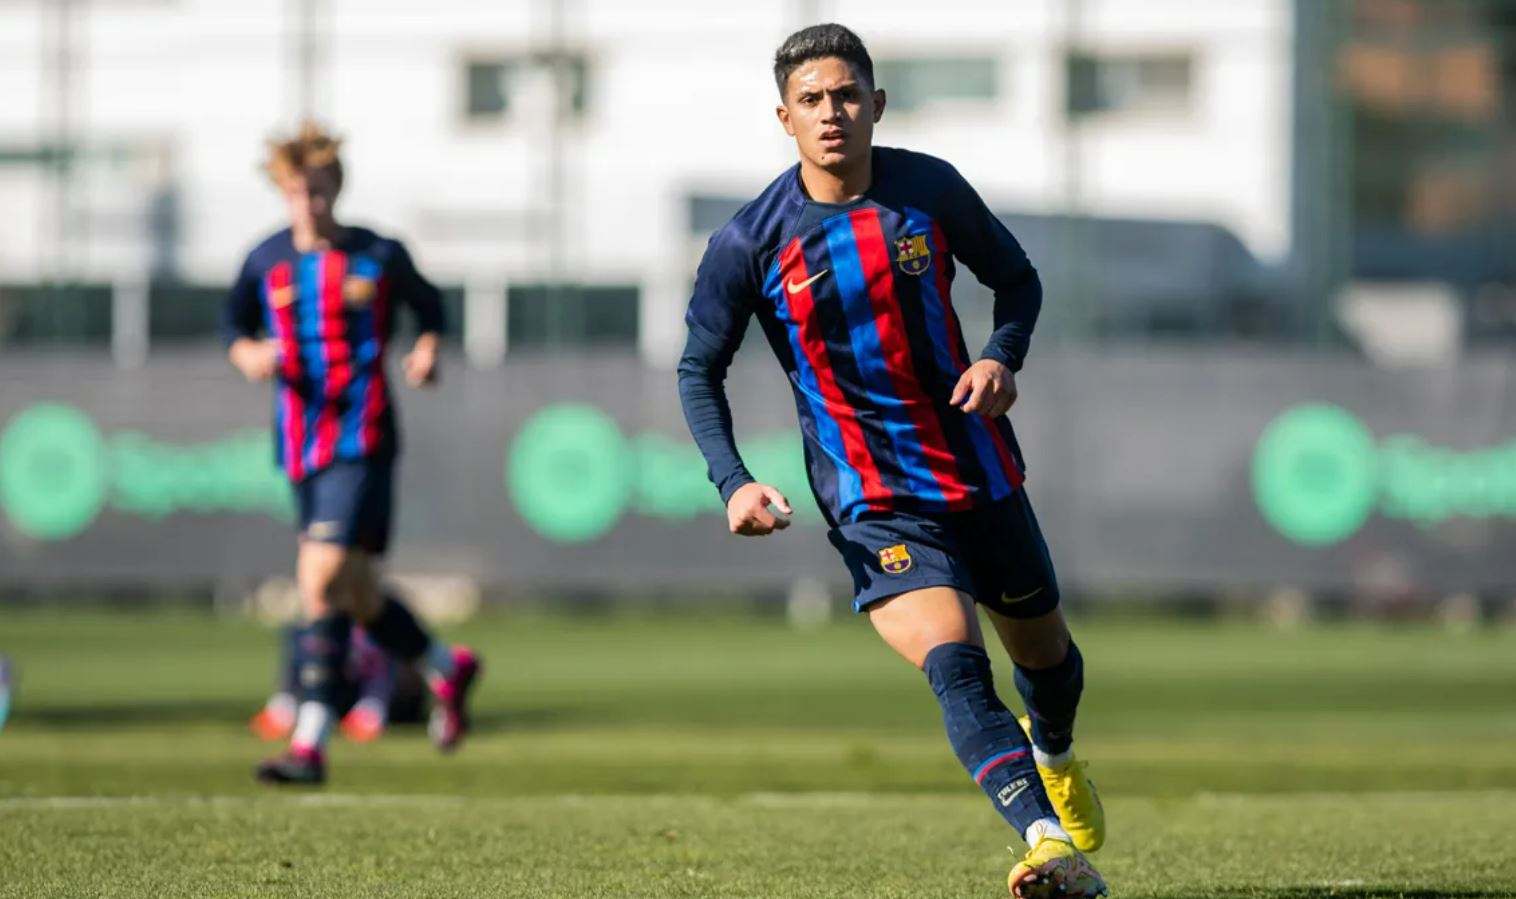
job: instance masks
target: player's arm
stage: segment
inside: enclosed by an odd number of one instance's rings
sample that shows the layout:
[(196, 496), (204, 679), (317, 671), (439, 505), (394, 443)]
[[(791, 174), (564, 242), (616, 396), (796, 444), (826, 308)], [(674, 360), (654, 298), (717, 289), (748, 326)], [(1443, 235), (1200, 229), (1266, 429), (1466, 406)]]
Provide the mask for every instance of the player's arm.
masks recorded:
[(993, 318), (995, 328), (977, 362), (964, 371), (951, 400), (966, 412), (995, 417), (1005, 414), (1018, 397), (1014, 374), (1021, 369), (1040, 310), (1043, 293), (1040, 278), (1018, 241), (986, 205), (980, 196), (957, 172), (949, 169), (949, 211), (944, 218), (951, 250), (994, 295)]
[[(717, 488), (727, 509), (729, 529), (734, 534), (762, 536), (787, 527), (792, 509), (778, 489), (757, 482), (744, 465), (736, 444), (730, 407), (725, 390), (725, 377), (751, 318), (757, 289), (752, 253), (736, 241), (720, 232), (712, 239), (697, 274), (695, 289), (685, 317), (689, 335), (677, 369), (681, 403), (689, 429), (707, 464), (709, 477)], [(772, 503), (782, 515), (769, 510)]]
[(445, 327), (445, 319), (440, 290), (420, 273), (405, 248), (397, 243), (394, 276), (395, 294), (417, 317), (418, 335), (412, 350), (405, 356), (402, 365), (406, 381), (414, 387), (434, 385), (440, 377), (439, 353), (441, 336)]
[(226, 299), (222, 310), (221, 333), (230, 363), (251, 383), (271, 379), (278, 368), (278, 348), (276, 342), (262, 338), (262, 312), (260, 294), (260, 279), (250, 257), (245, 263)]

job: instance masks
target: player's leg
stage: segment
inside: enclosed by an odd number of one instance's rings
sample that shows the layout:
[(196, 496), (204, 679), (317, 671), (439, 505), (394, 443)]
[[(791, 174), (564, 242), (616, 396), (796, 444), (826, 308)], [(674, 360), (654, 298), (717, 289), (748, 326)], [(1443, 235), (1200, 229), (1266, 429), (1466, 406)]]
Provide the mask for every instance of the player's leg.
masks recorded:
[(1031, 740), (1039, 772), (1065, 828), (1082, 851), (1093, 852), (1103, 844), (1105, 835), (1104, 813), (1098, 795), (1084, 768), (1073, 756), (1074, 725), (1084, 685), (1083, 656), (1071, 636), (1061, 609), (1058, 583), (1048, 550), (1024, 491), (985, 513), (988, 519), (978, 523), (979, 550), (989, 559), (983, 581), (995, 585), (982, 600), (999, 640), (1015, 665), (1015, 683), (1029, 714), (1021, 720)]
[(358, 619), (373, 642), (393, 657), (405, 663), (420, 663), (436, 699), (429, 728), (433, 741), (444, 752), (456, 748), (469, 728), (467, 700), (483, 666), (476, 653), (467, 647), (450, 645), (431, 636), (404, 602), (381, 591), (377, 560), (387, 551), (393, 516), (393, 466), (388, 461), (368, 464), (368, 484), (362, 516), (363, 527), (358, 541), (364, 551), (354, 571)]
[(250, 728), (260, 739), (271, 742), (287, 739), (294, 726), (300, 694), (299, 681), (299, 670), (301, 663), (300, 643), (303, 635), (303, 626), (291, 623), (280, 630), (280, 647), (275, 690), (258, 713), (250, 720)]
[(350, 603), (345, 576), (347, 550), (343, 545), (307, 538), (301, 542), (297, 563), (297, 581), (307, 622), (301, 638), (300, 699), (288, 753), (265, 762), (256, 769), (255, 776), (263, 782), (314, 784), (325, 781), (325, 747), (338, 714), (343, 675), (353, 625), (346, 610)]
[(1000, 641), (1015, 665), (1015, 682), (1028, 711), (1028, 728), (1039, 764), (1054, 767), (1065, 765), (1072, 750), (1074, 726), (1084, 681), (1082, 653), (1072, 639), (1061, 610), (1056, 609), (1033, 618), (1012, 618), (991, 608), (989, 617)]
[(295, 486), (302, 528), (296, 567), (296, 580), (307, 625), (301, 641), (300, 700), (289, 752), (259, 765), (254, 774), (261, 782), (318, 784), (325, 779), (324, 750), (337, 716), (352, 628), (351, 611), (355, 603), (350, 548), (355, 545), (367, 481), (362, 464), (338, 462), (310, 476)]
[(364, 631), (355, 628), (351, 647), (349, 668), (353, 681), (355, 695), (351, 707), (342, 718), (340, 726), (345, 736), (355, 742), (370, 742), (381, 736), (388, 722), (389, 710), (399, 663), (378, 647)]
[(990, 798), (1000, 815), (1033, 846), (1044, 836), (1062, 833), (1054, 810), (1038, 778), (1026, 736), (995, 691), (989, 658), (985, 651), (972, 598), (952, 586), (933, 586), (885, 598), (870, 605), (867, 610), (873, 627), (893, 650), (925, 673), (941, 707), (948, 738), (961, 763)]
[(1072, 837), (1062, 827), (1035, 766), (1026, 734), (995, 692), (989, 659), (984, 649), (972, 597), (952, 586), (937, 586), (900, 594), (871, 605), (868, 612), (876, 630), (899, 654), (925, 672), (942, 709), (949, 740), (964, 767), (986, 793), (1002, 817), (1025, 838), (1030, 850), (1011, 870), (1007, 886), (1018, 899), (1087, 899), (1106, 894), (1105, 882), (1074, 845)]

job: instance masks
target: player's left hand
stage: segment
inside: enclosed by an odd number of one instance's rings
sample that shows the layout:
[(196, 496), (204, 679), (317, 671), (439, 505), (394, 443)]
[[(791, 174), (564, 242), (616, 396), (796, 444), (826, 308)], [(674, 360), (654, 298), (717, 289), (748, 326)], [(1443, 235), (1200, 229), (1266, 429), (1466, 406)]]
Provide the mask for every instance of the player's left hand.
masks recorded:
[(971, 366), (962, 374), (951, 396), (950, 403), (961, 408), (963, 412), (993, 418), (1006, 414), (1017, 399), (1018, 393), (1013, 371), (1005, 365), (992, 359), (983, 359)]
[(406, 380), (413, 387), (431, 386), (438, 382), (440, 375), (435, 335), (423, 334), (418, 339), (414, 348), (403, 360), (403, 369)]

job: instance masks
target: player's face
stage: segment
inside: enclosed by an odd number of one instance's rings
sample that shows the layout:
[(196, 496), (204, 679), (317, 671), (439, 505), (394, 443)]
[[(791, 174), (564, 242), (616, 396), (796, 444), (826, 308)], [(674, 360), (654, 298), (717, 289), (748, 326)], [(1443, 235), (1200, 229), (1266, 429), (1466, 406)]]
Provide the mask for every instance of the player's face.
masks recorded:
[(287, 208), (291, 222), (312, 224), (330, 219), (338, 191), (338, 185), (334, 173), (328, 169), (311, 169), (287, 175), (280, 186)]
[(784, 104), (777, 109), (778, 116), (787, 133), (795, 138), (802, 158), (823, 169), (831, 170), (848, 169), (871, 151), (873, 127), (884, 113), (885, 94), (860, 79), (849, 64), (841, 58), (827, 57), (805, 63), (791, 74), (786, 87)]

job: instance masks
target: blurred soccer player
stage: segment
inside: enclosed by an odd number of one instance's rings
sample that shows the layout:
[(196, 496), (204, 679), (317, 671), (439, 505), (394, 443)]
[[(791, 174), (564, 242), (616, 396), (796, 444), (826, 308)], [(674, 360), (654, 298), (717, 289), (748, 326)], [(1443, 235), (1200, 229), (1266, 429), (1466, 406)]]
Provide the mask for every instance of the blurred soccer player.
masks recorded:
[(299, 514), (297, 582), (309, 623), (304, 638), (300, 701), (289, 752), (258, 765), (254, 775), (263, 782), (316, 784), (325, 781), (324, 748), (332, 727), (353, 621), (360, 623), (374, 642), (399, 659), (423, 662), (437, 697), (432, 732), (440, 748), (453, 749), (467, 728), (466, 699), (480, 666), (472, 651), (433, 640), (402, 602), (381, 602), (374, 563), (386, 551), (391, 529), (393, 469), (398, 447), (396, 414), (390, 395), (384, 360), (397, 305), (416, 315), (420, 334), (402, 366), (406, 382), (419, 388), (436, 382), (443, 316), (439, 291), (418, 272), (400, 242), (336, 222), (333, 208), (344, 178), (338, 141), (309, 123), (295, 137), (272, 143), (265, 169), (286, 203), (291, 226), (264, 240), (249, 255), (225, 304), (224, 333), (231, 363), (251, 382), (274, 380), (276, 456), (293, 483)]
[[(1055, 571), (1025, 492), (1019, 447), (1005, 415), (1017, 396), (1015, 383), (1041, 303), (1040, 280), (1018, 243), (950, 164), (927, 155), (873, 146), (873, 129), (885, 110), (886, 94), (874, 87), (872, 61), (859, 37), (840, 25), (820, 25), (792, 34), (775, 54), (779, 122), (796, 143), (800, 160), (710, 239), (687, 312), (688, 342), (678, 370), (685, 415), (727, 508), (730, 531), (759, 537), (787, 527), (792, 509), (782, 493), (748, 474), (735, 444), (723, 379), (753, 315), (793, 386), (801, 422), (810, 484), (855, 584), (855, 603), (891, 647), (926, 674), (943, 710), (949, 742), (969, 772), (1031, 849), (1008, 877), (1012, 894), (1024, 897), (1104, 895), (1105, 883), (1081, 853), (1097, 849), (1105, 836), (1102, 808), (1071, 747), (1075, 711), (1082, 688), (1082, 661), (1061, 615)], [(994, 331), (978, 360), (970, 360), (949, 295), (957, 258), (995, 292)], [(975, 606), (983, 606), (1010, 658), (1031, 720), (1020, 724), (996, 695)]]

